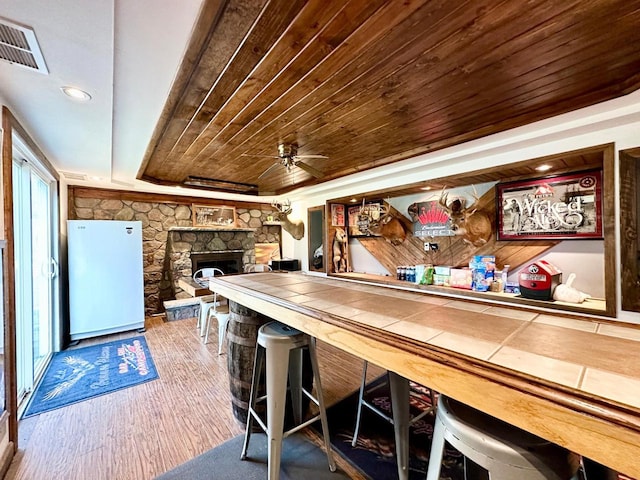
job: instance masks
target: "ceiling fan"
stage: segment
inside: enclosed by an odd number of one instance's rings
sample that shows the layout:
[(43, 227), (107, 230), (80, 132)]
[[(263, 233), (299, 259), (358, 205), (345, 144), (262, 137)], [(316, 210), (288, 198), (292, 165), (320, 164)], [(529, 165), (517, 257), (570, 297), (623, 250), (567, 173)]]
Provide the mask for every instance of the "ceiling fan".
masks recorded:
[(297, 144), (286, 144), (282, 143), (278, 145), (278, 156), (262, 155), (258, 155), (242, 154), (241, 156), (263, 157), (280, 159), (264, 171), (258, 178), (261, 178), (277, 166), (284, 166), (289, 173), (294, 167), (298, 167), (315, 177), (320, 178), (324, 177), (324, 174), (318, 170), (303, 162), (302, 159), (307, 159), (311, 158), (320, 159), (326, 159), (329, 157), (322, 155), (297, 155)]

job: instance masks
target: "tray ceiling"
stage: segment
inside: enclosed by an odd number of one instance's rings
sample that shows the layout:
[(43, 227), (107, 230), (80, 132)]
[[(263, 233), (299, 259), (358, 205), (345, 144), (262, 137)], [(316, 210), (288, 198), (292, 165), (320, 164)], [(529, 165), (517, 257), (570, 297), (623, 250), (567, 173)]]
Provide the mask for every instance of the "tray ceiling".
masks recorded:
[[(338, 1), (314, 0), (233, 0), (206, 3), (137, 177), (159, 184), (184, 184), (191, 177), (214, 180), (216, 190), (270, 195), (333, 179), (523, 125), (630, 93), (640, 86), (640, 1), (574, 1), (558, 2), (509, 0), (498, 2), (470, 1), (397, 1), (363, 0)], [(301, 160), (324, 175), (318, 178), (299, 167), (278, 166), (259, 176), (276, 162), (279, 143), (297, 144), (299, 155), (323, 155), (328, 157)]]

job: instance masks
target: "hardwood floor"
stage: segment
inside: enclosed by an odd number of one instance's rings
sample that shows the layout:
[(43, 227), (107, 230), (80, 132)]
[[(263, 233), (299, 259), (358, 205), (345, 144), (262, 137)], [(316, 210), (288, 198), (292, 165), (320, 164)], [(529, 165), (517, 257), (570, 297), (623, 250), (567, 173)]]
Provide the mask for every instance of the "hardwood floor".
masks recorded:
[[(6, 477), (10, 480), (139, 480), (150, 479), (244, 432), (232, 415), (227, 370), (227, 354), (217, 356), (217, 337), (213, 327), (208, 345), (204, 345), (197, 333), (194, 319), (165, 322), (162, 316), (147, 318), (145, 336), (159, 374), (159, 379), (39, 415), (19, 422), (19, 450)], [(325, 400), (329, 406), (359, 387), (362, 361), (326, 344), (317, 343)], [(335, 453), (339, 467), (355, 479), (363, 479), (361, 475)], [(79, 347), (137, 334), (131, 333), (83, 341)], [(383, 370), (370, 367), (369, 374), (372, 378)]]

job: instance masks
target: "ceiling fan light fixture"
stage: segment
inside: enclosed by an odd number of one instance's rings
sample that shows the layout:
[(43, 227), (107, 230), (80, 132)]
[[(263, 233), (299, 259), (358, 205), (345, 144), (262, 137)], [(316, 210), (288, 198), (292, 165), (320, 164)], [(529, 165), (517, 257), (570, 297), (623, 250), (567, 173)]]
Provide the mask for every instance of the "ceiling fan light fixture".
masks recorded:
[(69, 97), (75, 100), (86, 102), (92, 99), (91, 95), (87, 92), (76, 87), (68, 86), (64, 86), (60, 88), (62, 92)]

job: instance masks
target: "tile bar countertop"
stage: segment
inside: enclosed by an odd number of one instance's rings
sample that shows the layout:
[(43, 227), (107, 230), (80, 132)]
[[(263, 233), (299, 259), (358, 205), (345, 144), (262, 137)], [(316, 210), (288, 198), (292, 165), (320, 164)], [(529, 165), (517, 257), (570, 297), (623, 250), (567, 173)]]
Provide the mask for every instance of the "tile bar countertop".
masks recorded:
[(521, 308), (499, 307), (317, 276), (294, 273), (265, 273), (215, 277), (209, 287), (229, 299), (307, 333), (319, 339), (501, 419), (628, 475), (640, 478), (640, 329), (583, 318), (539, 313)]

